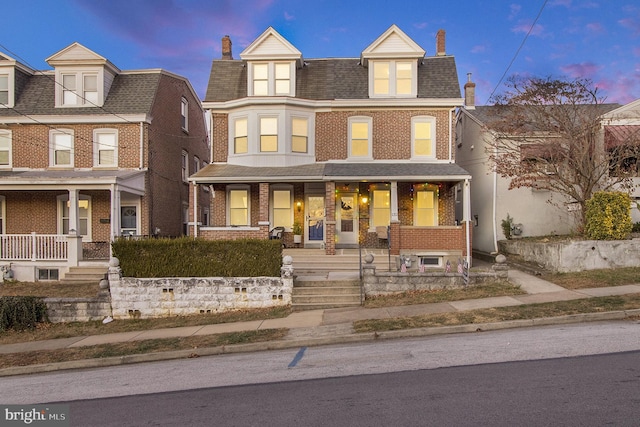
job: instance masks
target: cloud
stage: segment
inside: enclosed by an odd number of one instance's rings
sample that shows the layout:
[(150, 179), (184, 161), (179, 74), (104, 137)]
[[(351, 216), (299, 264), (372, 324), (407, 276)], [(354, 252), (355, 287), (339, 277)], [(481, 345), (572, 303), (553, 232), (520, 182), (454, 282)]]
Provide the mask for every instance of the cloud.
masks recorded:
[(295, 16), (285, 11), (284, 13), (284, 17), (286, 21), (291, 21), (295, 20)]
[(623, 27), (628, 29), (632, 31), (634, 37), (640, 35), (640, 20), (633, 18), (625, 18), (618, 21), (618, 23)]
[(511, 20), (515, 18), (519, 13), (521, 10), (521, 5), (517, 4), (511, 4), (510, 7), (510, 13), (508, 17), (509, 20)]
[(471, 50), (471, 53), (484, 53), (486, 50), (486, 46), (484, 45), (475, 45), (477, 46), (473, 46)]
[(511, 31), (515, 33), (524, 33), (526, 34), (530, 32), (530, 35), (541, 36), (544, 31), (544, 27), (540, 24), (535, 24), (532, 28), (532, 24), (530, 21), (526, 21), (522, 20), (518, 24), (511, 28)]
[(588, 32), (595, 34), (604, 34), (606, 31), (604, 27), (601, 23), (597, 22), (593, 22), (586, 25), (586, 28)]
[(635, 74), (627, 75), (618, 74), (612, 78), (604, 78), (594, 82), (594, 84), (602, 95), (606, 97), (606, 102), (615, 102), (625, 104), (633, 101), (640, 96), (640, 73), (636, 72)]
[(419, 22), (421, 23), (417, 23), (413, 24), (414, 27), (418, 29), (424, 29), (428, 27), (428, 24), (425, 22)]
[(577, 63), (565, 65), (560, 67), (561, 71), (569, 76), (573, 78), (593, 78), (600, 69), (602, 69), (602, 66), (591, 62), (585, 62), (581, 63)]

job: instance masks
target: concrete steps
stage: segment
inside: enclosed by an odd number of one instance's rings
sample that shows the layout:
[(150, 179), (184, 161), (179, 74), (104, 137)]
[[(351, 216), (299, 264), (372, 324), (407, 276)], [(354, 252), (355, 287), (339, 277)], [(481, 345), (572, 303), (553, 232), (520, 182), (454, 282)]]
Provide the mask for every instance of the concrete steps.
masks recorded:
[(63, 284), (95, 283), (99, 284), (102, 279), (106, 278), (108, 267), (99, 265), (90, 265), (86, 266), (80, 266), (70, 267), (69, 270), (60, 281)]
[[(358, 250), (348, 249), (340, 249), (336, 250), (336, 255), (326, 255), (323, 249), (285, 249), (282, 255), (290, 255), (293, 260), (294, 275), (303, 276), (315, 275), (330, 272), (359, 272), (360, 264), (360, 255)], [(370, 250), (362, 249), (362, 264), (365, 264), (364, 258), (369, 253), (374, 254), (374, 261), (373, 263), (378, 271), (388, 271), (389, 261), (386, 251), (382, 250)], [(392, 262), (395, 262), (395, 257), (392, 257)]]
[(307, 280), (296, 278), (294, 281), (294, 286), (292, 296), (292, 308), (295, 310), (309, 310), (357, 306), (361, 305), (361, 289), (359, 280)]

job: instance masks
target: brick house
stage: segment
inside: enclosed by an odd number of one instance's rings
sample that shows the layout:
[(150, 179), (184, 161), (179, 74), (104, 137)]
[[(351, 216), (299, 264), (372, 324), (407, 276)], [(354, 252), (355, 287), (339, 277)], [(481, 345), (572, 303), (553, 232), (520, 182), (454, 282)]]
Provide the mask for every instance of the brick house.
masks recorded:
[[(52, 70), (36, 71), (4, 54), (0, 54), (0, 221), (1, 228), (0, 257), (3, 265), (9, 264), (18, 280), (61, 278), (68, 268), (93, 259), (107, 260), (110, 254), (110, 241), (119, 236), (179, 236), (187, 232), (189, 194), (188, 175), (204, 166), (209, 160), (210, 150), (201, 103), (189, 82), (184, 78), (159, 69), (123, 71), (106, 59), (77, 42), (47, 58)], [(199, 213), (198, 221), (208, 222), (208, 213), (204, 207)], [(208, 201), (207, 187), (198, 197)]]
[[(446, 54), (444, 30), (438, 32), (435, 55), (430, 56), (394, 24), (355, 58), (308, 59), (273, 28), (269, 28), (240, 53), (240, 59), (233, 59), (230, 38), (222, 38), (222, 58), (213, 61), (208, 87), (203, 106), (209, 114), (212, 162), (189, 179), (194, 187), (211, 187), (211, 223), (194, 230), (194, 234), (211, 239), (266, 238), (275, 227), (284, 227), (283, 240), (287, 247), (324, 248), (326, 254), (331, 255), (341, 248), (388, 248), (395, 255), (412, 254), (429, 266), (442, 266), (447, 260), (469, 255), (469, 226), (455, 221), (455, 205), (468, 198), (470, 174), (454, 163), (453, 119), (456, 108), (462, 105), (454, 57)], [(303, 231), (300, 245), (294, 243), (294, 225), (300, 225)], [(203, 202), (193, 197), (190, 206), (197, 209)]]

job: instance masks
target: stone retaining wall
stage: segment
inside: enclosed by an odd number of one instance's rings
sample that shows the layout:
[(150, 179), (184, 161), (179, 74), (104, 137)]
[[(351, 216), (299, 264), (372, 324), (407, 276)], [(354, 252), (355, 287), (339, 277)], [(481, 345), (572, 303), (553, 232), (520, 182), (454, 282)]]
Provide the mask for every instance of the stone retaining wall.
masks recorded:
[(108, 292), (95, 298), (45, 298), (44, 301), (47, 307), (49, 320), (54, 323), (69, 322), (83, 322), (95, 320), (101, 320), (111, 315), (111, 303)]

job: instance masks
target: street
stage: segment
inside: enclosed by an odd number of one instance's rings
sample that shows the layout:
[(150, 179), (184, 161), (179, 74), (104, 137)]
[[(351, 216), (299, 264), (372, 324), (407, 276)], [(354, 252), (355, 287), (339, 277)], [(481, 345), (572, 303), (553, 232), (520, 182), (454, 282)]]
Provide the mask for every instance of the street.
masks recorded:
[(617, 425), (636, 425), (640, 415), (638, 392), (640, 388), (640, 342), (639, 323), (630, 321), (565, 325), (386, 341), (363, 344), (317, 347), (255, 353), (209, 357), (106, 368), (1, 378), (0, 404), (71, 402), (71, 425), (249, 425), (253, 424), (358, 425), (477, 425), (482, 424), (501, 425), (528, 424), (600, 425), (610, 420)]

